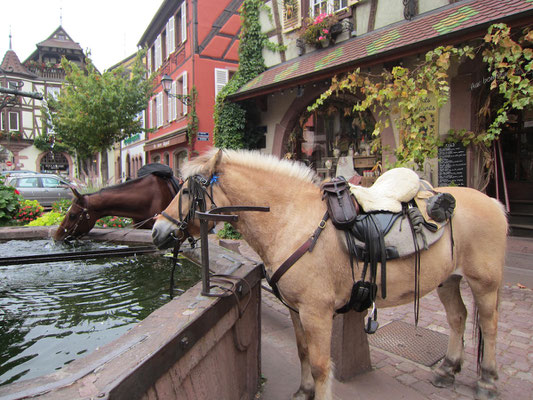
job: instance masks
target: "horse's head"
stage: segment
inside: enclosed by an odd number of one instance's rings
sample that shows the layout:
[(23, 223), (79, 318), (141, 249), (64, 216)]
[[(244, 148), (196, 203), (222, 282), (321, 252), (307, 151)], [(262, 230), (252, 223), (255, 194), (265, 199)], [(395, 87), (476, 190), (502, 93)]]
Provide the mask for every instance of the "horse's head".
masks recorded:
[(75, 238), (80, 236), (90, 231), (94, 226), (96, 222), (96, 219), (91, 217), (88, 207), (87, 195), (81, 195), (75, 188), (71, 187), (74, 197), (71, 205), (66, 215), (58, 228), (54, 234), (53, 239), (56, 241), (62, 241), (66, 239)]
[(158, 215), (152, 230), (152, 236), (153, 242), (159, 249), (171, 247), (199, 234), (199, 222), (195, 215), (196, 211), (207, 211), (214, 203), (213, 193), (218, 180), (217, 170), (223, 153), (220, 149), (213, 157), (200, 157), (189, 164), (189, 173), (179, 192), (165, 210)]

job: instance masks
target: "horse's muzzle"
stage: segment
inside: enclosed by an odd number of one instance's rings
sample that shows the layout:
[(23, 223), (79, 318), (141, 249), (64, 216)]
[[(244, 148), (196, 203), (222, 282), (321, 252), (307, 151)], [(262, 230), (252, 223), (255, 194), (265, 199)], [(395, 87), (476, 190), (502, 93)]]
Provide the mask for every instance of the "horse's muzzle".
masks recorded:
[(155, 227), (152, 230), (152, 240), (155, 246), (160, 250), (169, 248), (174, 247), (179, 240), (172, 233), (165, 235)]

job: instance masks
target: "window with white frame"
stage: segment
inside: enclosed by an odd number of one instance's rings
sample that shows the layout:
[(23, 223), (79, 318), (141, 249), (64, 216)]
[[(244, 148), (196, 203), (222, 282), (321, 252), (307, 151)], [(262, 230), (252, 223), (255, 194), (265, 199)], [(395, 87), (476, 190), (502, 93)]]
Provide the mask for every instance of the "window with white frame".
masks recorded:
[(9, 112), (8, 115), (9, 127), (9, 131), (19, 131), (19, 113), (17, 112)]
[[(177, 94), (181, 94), (183, 96), (188, 96), (188, 92), (187, 71), (184, 71), (182, 75), (177, 79), (176, 84), (176, 92)], [(188, 111), (187, 104), (183, 103), (183, 102), (178, 100), (176, 103), (177, 103), (178, 116), (182, 116), (186, 115)]]
[(185, 42), (187, 38), (187, 20), (186, 5), (186, 1), (182, 1), (184, 2), (181, 4), (179, 13), (181, 17), (180, 31), (181, 35), (181, 43)]
[(157, 70), (162, 64), (162, 52), (161, 39), (161, 35), (159, 35), (156, 39), (154, 47), (155, 47), (155, 64), (154, 69)]
[(311, 11), (313, 16), (317, 16), (323, 13), (329, 14), (337, 12), (343, 9), (347, 8), (347, 4), (348, 0), (311, 0)]

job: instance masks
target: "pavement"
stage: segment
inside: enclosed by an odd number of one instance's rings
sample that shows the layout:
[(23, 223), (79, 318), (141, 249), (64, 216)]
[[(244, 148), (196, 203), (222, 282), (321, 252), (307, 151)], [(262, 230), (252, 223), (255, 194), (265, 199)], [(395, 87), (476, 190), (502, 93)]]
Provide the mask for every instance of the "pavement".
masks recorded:
[[(497, 359), (499, 371), (498, 389), (502, 400), (533, 399), (533, 238), (523, 238), (509, 237), (508, 247), (499, 312), (499, 327), (497, 343)], [(469, 314), (465, 336), (465, 360), (462, 371), (457, 375), (454, 386), (450, 388), (436, 388), (430, 383), (433, 369), (370, 345), (372, 370), (344, 383), (334, 380), (333, 391), (335, 399), (406, 399), (410, 400), (427, 399), (439, 400), (458, 399), (473, 399), (477, 378), (476, 349), (472, 319), (473, 309), (473, 299), (467, 284), (463, 282), (461, 286), (462, 295)], [(257, 397), (263, 400), (274, 400), (289, 399), (299, 386), (300, 370), (293, 330), (288, 311), (273, 295), (263, 289), (262, 316), (262, 374), (265, 380), (262, 391)], [(435, 291), (420, 300), (420, 316), (418, 326), (447, 334), (448, 330), (444, 309)], [(381, 327), (398, 320), (414, 325), (413, 304), (379, 310), (379, 322)], [(248, 249), (248, 257), (255, 257)]]

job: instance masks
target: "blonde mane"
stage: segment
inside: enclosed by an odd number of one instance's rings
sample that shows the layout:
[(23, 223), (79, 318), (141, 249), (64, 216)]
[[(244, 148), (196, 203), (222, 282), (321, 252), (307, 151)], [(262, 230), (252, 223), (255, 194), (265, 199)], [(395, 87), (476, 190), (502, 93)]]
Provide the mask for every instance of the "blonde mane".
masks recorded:
[[(224, 163), (240, 165), (255, 169), (259, 169), (273, 173), (285, 175), (303, 181), (319, 185), (320, 179), (312, 169), (300, 162), (284, 159), (280, 159), (274, 155), (261, 153), (260, 151), (224, 149), (221, 162)], [(185, 180), (188, 177), (202, 172), (203, 165), (213, 157), (219, 149), (214, 148), (184, 165), (182, 172)]]

